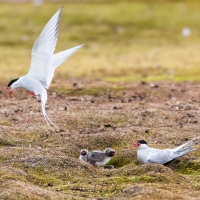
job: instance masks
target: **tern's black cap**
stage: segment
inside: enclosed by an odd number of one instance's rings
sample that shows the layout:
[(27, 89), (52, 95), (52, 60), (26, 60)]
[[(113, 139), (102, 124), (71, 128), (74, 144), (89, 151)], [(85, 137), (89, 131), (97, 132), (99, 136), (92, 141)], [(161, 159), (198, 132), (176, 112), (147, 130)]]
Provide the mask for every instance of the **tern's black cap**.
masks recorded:
[(20, 78), (16, 78), (18, 79), (14, 79), (10, 81), (7, 87), (9, 87)]
[(137, 143), (142, 144), (146, 144), (147, 146), (147, 142), (144, 140), (141, 140), (137, 141)]

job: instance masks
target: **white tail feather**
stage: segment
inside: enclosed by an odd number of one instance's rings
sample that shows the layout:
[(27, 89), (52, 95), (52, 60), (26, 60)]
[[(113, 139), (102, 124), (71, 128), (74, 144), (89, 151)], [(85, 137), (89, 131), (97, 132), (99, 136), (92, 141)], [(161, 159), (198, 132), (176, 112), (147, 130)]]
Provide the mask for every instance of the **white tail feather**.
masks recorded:
[(60, 128), (54, 124), (49, 118), (46, 114), (46, 116), (47, 120), (55, 127), (58, 129)]
[[(46, 113), (45, 106), (46, 105), (42, 103), (41, 106), (42, 104), (42, 112), (46, 122), (49, 127), (53, 130), (54, 130), (51, 126), (52, 125), (57, 128), (58, 129), (60, 128), (54, 124), (49, 118)], [(50, 125), (50, 124), (51, 124), (51, 125)]]

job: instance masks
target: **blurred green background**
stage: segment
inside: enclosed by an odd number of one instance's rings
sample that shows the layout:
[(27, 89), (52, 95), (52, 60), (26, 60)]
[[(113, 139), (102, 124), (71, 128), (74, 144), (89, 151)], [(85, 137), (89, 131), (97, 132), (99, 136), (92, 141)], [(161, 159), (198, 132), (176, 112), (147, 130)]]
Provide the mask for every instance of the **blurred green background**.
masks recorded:
[(0, 3), (0, 79), (3, 84), (9, 80), (22, 75), (28, 72), (30, 61), (31, 49), (35, 40), (39, 35), (41, 31), (53, 14), (64, 4), (64, 7), (61, 20), (56, 52), (81, 44), (86, 45), (75, 54), (56, 71), (56, 78), (60, 80), (70, 78), (77, 78), (101, 79), (107, 81), (135, 81), (142, 80), (146, 81), (151, 80), (200, 81), (200, 0), (136, 0), (103, 0), (47, 1), (38, 7), (32, 3), (15, 3), (21, 0), (12, 1), (13, 3), (3, 3), (8, 1), (1, 0)]

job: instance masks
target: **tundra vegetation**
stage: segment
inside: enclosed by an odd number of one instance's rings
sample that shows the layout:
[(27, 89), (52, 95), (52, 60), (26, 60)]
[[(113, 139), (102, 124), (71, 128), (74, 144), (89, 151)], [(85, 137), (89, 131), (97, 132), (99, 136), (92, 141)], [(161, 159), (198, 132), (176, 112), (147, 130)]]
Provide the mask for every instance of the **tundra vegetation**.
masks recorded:
[[(136, 149), (132, 146), (138, 139), (145, 139), (151, 146), (159, 148), (172, 148), (200, 135), (200, 117), (199, 113), (200, 101), (200, 58), (199, 54), (200, 42), (200, 17), (199, 10), (200, 4), (198, 0), (163, 1), (153, 0), (113, 1), (93, 0), (85, 1), (78, 0), (52, 3), (48, 2), (41, 6), (35, 6), (30, 3), (22, 4), (0, 3), (0, 119), (0, 199), (32, 199), (37, 200), (50, 199), (54, 200), (68, 199), (107, 199), (111, 200), (132, 199), (187, 199), (198, 200), (200, 195), (200, 158), (199, 143), (195, 145), (196, 150), (165, 165), (150, 164), (144, 165), (138, 162), (136, 158)], [(4, 92), (4, 88), (10, 80), (26, 74), (29, 68), (32, 45), (49, 18), (64, 4), (56, 52), (84, 43), (85, 45), (56, 71), (49, 93), (47, 112), (50, 118), (60, 127), (59, 131), (52, 131), (48, 129), (41, 113), (40, 103), (23, 89), (16, 90), (11, 98)], [(117, 153), (108, 164), (115, 165), (114, 169), (95, 168), (89, 164), (78, 161), (80, 150), (85, 148), (91, 150), (98, 149), (102, 150), (107, 147), (115, 149)], [(191, 34), (184, 36), (183, 29)]]

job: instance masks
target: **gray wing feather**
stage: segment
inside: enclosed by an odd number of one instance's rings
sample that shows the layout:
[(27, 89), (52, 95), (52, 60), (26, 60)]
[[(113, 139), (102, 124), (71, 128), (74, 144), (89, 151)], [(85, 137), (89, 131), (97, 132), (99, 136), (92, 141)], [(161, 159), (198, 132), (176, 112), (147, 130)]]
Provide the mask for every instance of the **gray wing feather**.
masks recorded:
[(44, 28), (40, 34), (40, 35), (35, 42), (33, 47), (32, 50), (32, 54), (36, 53), (48, 55), (52, 55), (55, 49), (57, 40), (58, 32), (58, 27), (60, 20), (62, 9), (63, 8), (59, 9), (49, 21)]
[(56, 46), (56, 44), (58, 33), (58, 27), (62, 10), (62, 8), (60, 8), (49, 21), (42, 31), (40, 35), (35, 42), (32, 49), (32, 54), (31, 65), (28, 74), (29, 77), (39, 80), (43, 85), (46, 88), (48, 88), (52, 79), (54, 73), (54, 69), (52, 69), (52, 56)]
[(73, 54), (83, 46), (84, 45), (80, 45), (75, 47), (74, 47), (64, 51), (54, 54), (52, 58), (52, 65), (54, 69), (60, 65)]
[(191, 151), (193, 147), (194, 146), (197, 139), (200, 139), (200, 135), (199, 137), (197, 137), (191, 140), (184, 144), (183, 144), (172, 150), (171, 160), (184, 155)]
[(171, 149), (166, 149), (162, 150), (156, 149), (151, 148), (151, 152), (147, 158), (147, 161), (150, 163), (156, 163), (163, 164), (167, 162), (169, 162), (169, 158), (171, 154)]

